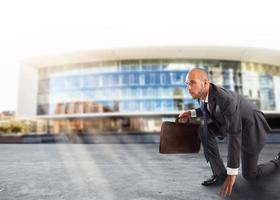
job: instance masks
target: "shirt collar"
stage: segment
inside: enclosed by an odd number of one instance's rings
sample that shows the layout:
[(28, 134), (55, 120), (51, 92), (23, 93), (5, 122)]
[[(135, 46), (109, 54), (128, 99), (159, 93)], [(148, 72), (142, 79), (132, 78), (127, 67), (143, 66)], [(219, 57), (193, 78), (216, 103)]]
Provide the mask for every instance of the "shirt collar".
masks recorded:
[(199, 100), (204, 103), (208, 103), (208, 101), (209, 91), (206, 97), (204, 102), (204, 100)]
[(208, 101), (209, 91), (205, 99), (205, 102), (208, 103)]

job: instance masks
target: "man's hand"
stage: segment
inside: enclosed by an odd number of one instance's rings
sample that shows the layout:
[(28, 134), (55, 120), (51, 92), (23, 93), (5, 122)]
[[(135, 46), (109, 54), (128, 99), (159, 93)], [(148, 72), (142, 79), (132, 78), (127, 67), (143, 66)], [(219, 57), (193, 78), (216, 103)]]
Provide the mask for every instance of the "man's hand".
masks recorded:
[(220, 190), (220, 194), (222, 197), (226, 197), (231, 195), (232, 189), (236, 179), (236, 176), (234, 175), (228, 175)]
[(181, 123), (186, 123), (189, 119), (191, 116), (190, 115), (190, 111), (188, 111), (181, 113), (178, 117), (179, 119), (177, 120)]

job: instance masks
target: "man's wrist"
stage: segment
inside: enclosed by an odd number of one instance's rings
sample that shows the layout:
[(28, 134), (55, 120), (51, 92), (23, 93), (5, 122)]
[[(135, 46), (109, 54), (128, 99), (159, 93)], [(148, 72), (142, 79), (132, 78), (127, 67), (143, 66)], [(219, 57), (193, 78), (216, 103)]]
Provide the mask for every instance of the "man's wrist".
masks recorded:
[(193, 109), (188, 111), (190, 117), (193, 118), (197, 116), (196, 114), (196, 110)]

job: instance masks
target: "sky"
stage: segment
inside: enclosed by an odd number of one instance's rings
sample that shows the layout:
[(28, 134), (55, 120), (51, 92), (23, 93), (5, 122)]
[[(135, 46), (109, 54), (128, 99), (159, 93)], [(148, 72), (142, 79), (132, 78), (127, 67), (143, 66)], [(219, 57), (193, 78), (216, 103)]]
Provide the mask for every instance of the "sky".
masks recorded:
[(17, 110), (18, 75), (22, 59), (46, 55), (51, 55), (85, 50), (121, 47), (153, 46), (194, 45), (234, 46), (263, 48), (280, 50), (280, 13), (277, 1), (263, 0), (246, 1), (242, 0), (227, 1), (221, 0), (204, 1), (200, 0), (191, 1), (185, 0), (93, 0), (86, 1), (82, 0), (0, 0), (0, 90), (1, 94), (0, 103), (0, 110)]

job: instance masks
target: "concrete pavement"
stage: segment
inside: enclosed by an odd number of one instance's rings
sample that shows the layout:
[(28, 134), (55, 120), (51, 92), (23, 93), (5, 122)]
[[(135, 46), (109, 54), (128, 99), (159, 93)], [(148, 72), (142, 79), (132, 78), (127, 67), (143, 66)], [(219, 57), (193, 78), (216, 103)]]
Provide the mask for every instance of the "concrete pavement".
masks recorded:
[[(200, 185), (202, 181), (211, 175), (210, 167), (204, 162), (202, 151), (198, 154), (183, 154), (163, 155), (158, 153), (158, 144), (19, 144), (0, 144), (0, 199), (3, 200), (56, 200), (60, 199), (75, 200), (149, 200), (164, 200), (221, 199), (218, 194), (220, 187), (206, 187)], [(273, 200), (280, 199), (279, 189), (280, 179), (280, 170), (273, 175), (255, 183), (250, 183), (246, 181), (239, 175), (236, 182), (232, 196), (227, 199), (258, 199)], [(260, 157), (260, 161), (267, 161), (275, 156), (276, 152), (280, 151), (280, 144), (267, 144)], [(219, 144), (224, 161), (226, 161), (226, 144)]]

